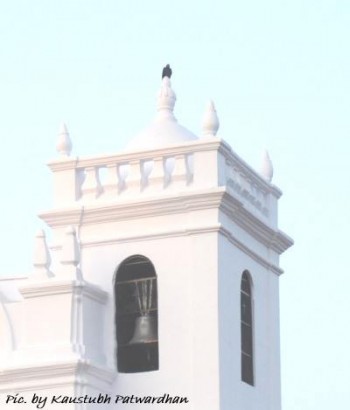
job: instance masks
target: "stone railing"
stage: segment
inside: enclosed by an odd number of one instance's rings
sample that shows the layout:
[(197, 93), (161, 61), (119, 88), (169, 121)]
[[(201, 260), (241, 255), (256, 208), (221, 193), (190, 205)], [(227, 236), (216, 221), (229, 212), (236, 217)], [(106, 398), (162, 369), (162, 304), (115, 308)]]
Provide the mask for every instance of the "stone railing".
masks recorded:
[(77, 199), (115, 198), (121, 195), (137, 195), (141, 194), (154, 193), (174, 188), (182, 189), (192, 183), (193, 173), (191, 166), (193, 154), (189, 153), (180, 153), (171, 157), (162, 153), (145, 154), (142, 159), (133, 156), (122, 158), (117, 156), (107, 163), (102, 164), (96, 163), (79, 163), (76, 168), (78, 185), (77, 188)]
[(281, 192), (265, 180), (232, 151), (230, 147), (223, 141), (216, 138), (210, 138), (175, 146), (144, 151), (127, 152), (109, 156), (103, 156), (81, 159), (65, 159), (52, 162), (49, 165), (54, 175), (54, 197), (55, 207), (71, 205), (75, 202), (83, 204), (95, 201), (110, 201), (122, 198), (151, 195), (160, 195), (188, 190), (209, 189), (226, 186), (227, 191), (253, 212), (257, 213), (267, 218)]

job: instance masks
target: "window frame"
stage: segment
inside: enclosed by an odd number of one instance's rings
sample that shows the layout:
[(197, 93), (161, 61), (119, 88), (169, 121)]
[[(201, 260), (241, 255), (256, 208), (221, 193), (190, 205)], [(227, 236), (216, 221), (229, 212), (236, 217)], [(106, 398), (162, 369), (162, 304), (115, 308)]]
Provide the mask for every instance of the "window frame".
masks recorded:
[[(241, 381), (253, 386), (255, 385), (255, 359), (254, 336), (255, 335), (254, 328), (254, 309), (253, 286), (252, 278), (250, 273), (248, 270), (244, 270), (241, 276), (240, 287), (240, 322), (241, 356)], [(248, 314), (242, 310), (244, 300), (249, 303)]]
[[(115, 271), (114, 280), (114, 299), (115, 321), (116, 363), (118, 372), (123, 373), (138, 373), (159, 370), (159, 348), (158, 325), (158, 284), (156, 271), (153, 264), (150, 259), (142, 255), (133, 255), (124, 259)], [(136, 329), (136, 323), (138, 318), (147, 316), (149, 319), (156, 337), (152, 340), (143, 341), (138, 343), (132, 342)], [(149, 308), (146, 313), (141, 310), (138, 287), (144, 283), (152, 289)]]

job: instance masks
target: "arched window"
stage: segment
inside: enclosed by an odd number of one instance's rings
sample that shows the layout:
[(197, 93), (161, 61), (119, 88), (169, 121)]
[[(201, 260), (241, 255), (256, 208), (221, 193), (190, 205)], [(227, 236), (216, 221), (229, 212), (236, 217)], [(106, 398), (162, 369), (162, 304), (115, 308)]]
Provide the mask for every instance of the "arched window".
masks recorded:
[(244, 271), (241, 280), (241, 290), (240, 294), (241, 298), (241, 380), (251, 385), (254, 385), (254, 375), (253, 346), (253, 315), (252, 292), (251, 279), (248, 271)]
[(116, 321), (117, 355), (118, 371), (126, 373), (142, 372), (156, 370), (159, 368), (158, 359), (158, 314), (157, 291), (157, 279), (155, 269), (149, 259), (139, 255), (135, 255), (130, 257), (123, 261), (117, 271), (115, 285)]

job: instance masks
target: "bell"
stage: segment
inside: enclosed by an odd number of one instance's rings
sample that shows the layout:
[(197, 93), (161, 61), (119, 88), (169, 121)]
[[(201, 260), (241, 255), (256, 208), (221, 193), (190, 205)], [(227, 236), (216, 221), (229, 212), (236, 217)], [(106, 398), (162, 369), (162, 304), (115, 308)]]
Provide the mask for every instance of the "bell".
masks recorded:
[(136, 318), (135, 325), (134, 335), (129, 342), (129, 344), (140, 344), (154, 342), (158, 341), (156, 326), (156, 318), (150, 315), (145, 314)]

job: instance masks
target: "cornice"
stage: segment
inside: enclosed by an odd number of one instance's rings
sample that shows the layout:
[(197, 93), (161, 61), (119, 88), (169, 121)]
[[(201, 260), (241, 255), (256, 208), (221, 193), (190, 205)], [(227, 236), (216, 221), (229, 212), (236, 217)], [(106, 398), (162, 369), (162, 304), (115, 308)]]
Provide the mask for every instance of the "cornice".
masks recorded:
[(272, 229), (268, 225), (244, 208), (243, 204), (227, 192), (223, 196), (223, 198), (220, 209), (239, 226), (247, 232), (258, 241), (279, 254), (281, 254), (290, 247), (294, 243), (292, 239), (281, 231)]
[[(233, 196), (223, 187), (206, 190), (200, 190), (181, 193), (177, 195), (157, 196), (142, 200), (130, 199), (109, 204), (104, 204), (81, 208), (69, 208), (62, 210), (55, 210), (39, 215), (50, 227), (65, 227), (71, 225), (109, 223), (113, 221), (120, 221), (168, 215), (207, 209), (219, 209), (246, 231), (255, 239), (274, 251), (280, 254), (293, 245), (293, 240), (281, 231), (272, 229), (263, 221), (246, 209), (241, 201)], [(150, 233), (138, 235), (128, 240), (146, 239), (153, 235), (162, 237), (167, 236), (181, 235), (181, 232), (171, 230), (172, 233)], [(106, 239), (106, 241), (92, 240), (89, 244), (108, 243), (116, 239)], [(88, 244), (84, 241), (81, 246), (93, 246)]]
[(225, 189), (222, 187), (205, 190), (199, 190), (169, 195), (150, 197), (146, 199), (139, 200), (130, 198), (110, 204), (92, 205), (88, 207), (76, 207), (57, 210), (42, 213), (38, 216), (45, 221), (51, 227), (56, 227), (72, 225), (78, 225), (82, 220), (84, 224), (107, 223), (114, 221), (127, 220), (165, 215), (176, 214), (203, 209), (218, 208)]
[(127, 243), (151, 240), (161, 240), (166, 238), (181, 237), (203, 234), (212, 233), (217, 233), (220, 227), (220, 224), (215, 224), (211, 225), (202, 226), (194, 227), (187, 227), (183, 229), (170, 229), (153, 231), (151, 232), (138, 235), (125, 235), (116, 237), (116, 236), (104, 239), (86, 240), (81, 241), (81, 247), (84, 248), (114, 244), (121, 243)]
[(231, 232), (223, 227), (220, 227), (219, 233), (229, 240), (230, 242), (250, 257), (261, 265), (268, 269), (274, 273), (278, 276), (280, 276), (283, 272), (283, 270), (274, 264), (271, 263), (253, 251), (242, 242), (237, 239)]
[[(68, 384), (77, 383), (81, 380), (82, 376), (87, 375), (92, 377), (108, 385), (112, 384), (116, 376), (116, 372), (110, 368), (97, 366), (86, 360), (73, 360), (65, 362), (56, 362), (37, 364), (16, 365), (0, 370), (0, 392), (8, 392), (10, 384), (12, 389), (25, 390), (27, 385), (29, 390), (36, 388), (48, 388), (61, 385), (64, 386)], [(92, 384), (85, 380), (83, 376), (83, 384)]]
[[(121, 243), (131, 243), (137, 241), (137, 242), (151, 240), (161, 240), (165, 238), (182, 237), (212, 233), (219, 233), (223, 235), (227, 238), (242, 251), (268, 269), (279, 275), (284, 272), (279, 267), (271, 263), (237, 239), (229, 230), (223, 227), (219, 222), (215, 224), (195, 227), (194, 226), (183, 229), (160, 230), (140, 235), (131, 235), (115, 236), (108, 238), (102, 240), (98, 238), (91, 240), (82, 240), (81, 245), (82, 249), (92, 247), (110, 245)], [(59, 247), (54, 248), (59, 250)]]
[(28, 298), (48, 296), (77, 292), (81, 294), (97, 301), (100, 303), (105, 303), (108, 297), (108, 294), (97, 286), (85, 281), (65, 281), (47, 278), (45, 281), (39, 282), (35, 280), (31, 281), (30, 277), (26, 282), (22, 282), (19, 287), (20, 292), (25, 299)]
[(180, 230), (169, 230), (161, 232), (160, 231), (142, 235), (127, 236), (111, 238), (102, 241), (98, 240), (92, 241), (86, 241), (82, 242), (82, 247), (101, 246), (108, 244), (123, 243), (153, 239), (162, 239), (171, 237), (188, 236), (212, 233), (220, 233), (226, 237), (234, 244), (246, 254), (251, 257), (262, 265), (278, 275), (282, 274), (283, 270), (276, 265), (272, 264), (245, 245), (235, 237), (219, 223), (208, 226), (209, 225), (198, 227), (193, 227)]

